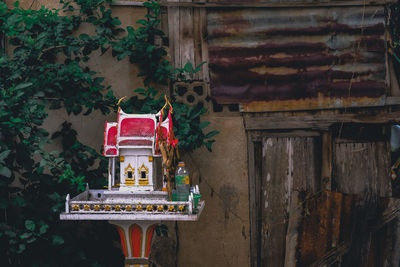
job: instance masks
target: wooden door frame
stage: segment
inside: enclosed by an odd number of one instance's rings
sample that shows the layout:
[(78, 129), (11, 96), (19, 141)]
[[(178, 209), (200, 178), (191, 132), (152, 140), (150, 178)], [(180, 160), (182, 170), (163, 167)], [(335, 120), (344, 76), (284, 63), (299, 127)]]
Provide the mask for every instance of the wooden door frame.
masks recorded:
[[(260, 195), (262, 171), (260, 157), (255, 156), (258, 153), (262, 153), (261, 147), (263, 138), (268, 137), (320, 137), (323, 143), (326, 142), (330, 142), (333, 140), (323, 137), (326, 135), (331, 133), (329, 132), (296, 130), (292, 131), (280, 131), (280, 132), (264, 130), (265, 131), (247, 131), (248, 164), (248, 179), (249, 201), (249, 213), (250, 235), (250, 261), (251, 267), (256, 267), (261, 265), (261, 241), (258, 233), (261, 231), (259, 223), (261, 219), (260, 211)], [(321, 171), (321, 175), (325, 172)], [(322, 157), (324, 158), (323, 152)]]

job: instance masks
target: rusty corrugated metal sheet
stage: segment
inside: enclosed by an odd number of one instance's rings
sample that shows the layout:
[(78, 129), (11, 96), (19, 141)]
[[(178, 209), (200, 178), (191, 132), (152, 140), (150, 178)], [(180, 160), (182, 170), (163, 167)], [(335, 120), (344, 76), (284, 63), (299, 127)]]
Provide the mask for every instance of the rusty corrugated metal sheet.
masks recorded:
[(261, 3), (282, 4), (288, 4), (297, 5), (304, 4), (302, 5), (313, 4), (318, 4), (316, 5), (331, 4), (333, 5), (338, 4), (343, 5), (347, 5), (350, 3), (358, 4), (363, 3), (375, 3), (375, 4), (379, 3), (383, 3), (394, 2), (393, 0), (377, 0), (373, 1), (369, 0), (318, 0), (209, 0), (206, 2), (213, 3)]
[(385, 31), (385, 13), (383, 5), (358, 7), (277, 8), (213, 9), (208, 11), (207, 23), (211, 85), (211, 95), (220, 103), (242, 103), (245, 111), (287, 110), (379, 105), (383, 104), (386, 91), (386, 54)]

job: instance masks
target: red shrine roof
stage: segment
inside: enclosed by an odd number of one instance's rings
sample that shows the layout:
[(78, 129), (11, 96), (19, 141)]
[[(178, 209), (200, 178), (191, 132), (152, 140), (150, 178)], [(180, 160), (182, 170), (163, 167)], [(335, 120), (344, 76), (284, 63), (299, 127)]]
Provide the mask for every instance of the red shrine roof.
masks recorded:
[[(104, 149), (103, 156), (109, 157), (118, 156), (119, 152), (119, 148), (150, 148), (154, 151), (156, 136), (157, 119), (160, 114), (128, 114), (119, 109), (118, 114), (118, 122), (106, 122), (105, 126), (104, 141)], [(168, 125), (167, 120), (161, 123), (161, 128), (163, 136), (167, 136), (168, 132)]]

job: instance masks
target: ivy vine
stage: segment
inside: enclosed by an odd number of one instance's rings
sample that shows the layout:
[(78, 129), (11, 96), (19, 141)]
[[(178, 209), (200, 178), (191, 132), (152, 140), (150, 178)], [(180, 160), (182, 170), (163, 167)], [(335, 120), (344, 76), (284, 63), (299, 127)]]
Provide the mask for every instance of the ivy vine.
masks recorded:
[[(155, 39), (164, 35), (158, 28), (160, 8), (156, 2), (143, 3), (149, 10), (145, 19), (137, 21), (141, 26), (136, 29), (132, 27), (122, 28), (120, 19), (113, 17), (110, 7), (111, 0), (63, 0), (61, 9), (50, 9), (43, 7), (38, 10), (21, 9), (17, 1), (10, 10), (5, 3), (0, 2), (0, 25), (1, 35), (5, 36), (9, 45), (9, 51), (0, 51), (0, 248), (0, 266), (114, 266), (124, 261), (120, 251), (110, 240), (119, 240), (109, 224), (100, 222), (84, 222), (67, 223), (59, 221), (59, 213), (63, 211), (66, 193), (83, 191), (87, 182), (94, 187), (102, 187), (105, 182), (106, 168), (106, 164), (96, 150), (81, 143), (77, 138), (77, 133), (68, 122), (63, 123), (58, 132), (50, 134), (41, 126), (52, 109), (65, 109), (69, 115), (90, 115), (95, 109), (105, 114), (116, 111), (116, 100), (110, 87), (104, 86), (104, 79), (86, 64), (95, 51), (100, 51), (102, 55), (108, 51), (118, 60), (128, 57), (131, 63), (138, 64), (146, 89), (137, 89), (136, 94), (121, 105), (128, 112), (155, 112), (161, 108), (164, 96), (153, 85), (167, 86), (175, 80), (185, 78), (199, 70), (200, 66), (194, 67), (189, 63), (182, 69), (175, 69), (166, 58), (166, 49), (153, 43)], [(206, 110), (199, 106), (190, 107), (174, 101), (175, 132), (180, 141), (180, 149), (190, 151), (204, 145), (210, 150), (213, 142), (212, 138), (218, 131), (203, 133), (209, 122), (200, 122), (200, 117)], [(96, 30), (91, 34), (77, 33), (83, 24), (91, 24)], [(54, 141), (61, 143), (62, 151), (48, 151), (45, 146)]]

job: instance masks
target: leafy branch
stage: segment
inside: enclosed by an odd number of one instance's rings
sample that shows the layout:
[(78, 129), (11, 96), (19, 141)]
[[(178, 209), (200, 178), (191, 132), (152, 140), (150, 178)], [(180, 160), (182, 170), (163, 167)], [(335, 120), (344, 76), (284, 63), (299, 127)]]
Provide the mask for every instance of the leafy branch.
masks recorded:
[[(105, 114), (116, 109), (116, 100), (110, 87), (104, 85), (104, 79), (87, 66), (94, 51), (100, 51), (102, 55), (108, 51), (118, 60), (128, 57), (131, 63), (139, 65), (146, 88), (135, 90), (138, 94), (124, 103), (124, 109), (139, 112), (157, 112), (162, 105), (162, 94), (154, 86), (167, 86), (176, 80), (190, 79), (202, 66), (193, 67), (189, 62), (183, 69), (175, 69), (166, 58), (166, 48), (154, 44), (157, 38), (163, 38), (164, 34), (158, 29), (160, 8), (154, 1), (143, 4), (150, 10), (145, 19), (137, 21), (140, 25), (136, 30), (132, 27), (122, 28), (120, 19), (113, 17), (109, 5), (112, 0), (75, 0), (62, 2), (62, 9), (48, 9), (43, 7), (38, 10), (22, 9), (17, 1), (10, 10), (4, 2), (0, 2), (0, 30), (12, 50), (9, 55), (0, 50), (0, 246), (8, 249), (0, 250), (0, 266), (57, 266), (61, 262), (67, 266), (86, 265), (90, 266), (115, 265), (117, 261), (123, 262), (119, 251), (109, 240), (118, 238), (107, 223), (96, 222), (96, 227), (84, 226), (85, 234), (77, 233), (74, 225), (61, 223), (58, 218), (63, 209), (65, 196), (68, 192), (78, 192), (83, 190), (87, 182), (96, 187), (101, 187), (105, 184), (106, 164), (96, 150), (81, 143), (77, 138), (77, 132), (66, 121), (58, 132), (51, 134), (42, 127), (50, 109), (63, 109), (70, 115), (90, 115), (95, 109)], [(210, 122), (200, 122), (200, 117), (206, 110), (198, 106), (190, 107), (174, 102), (176, 133), (182, 149), (189, 151), (204, 145), (211, 150), (212, 138), (217, 132), (203, 133), (204, 129)], [(77, 32), (83, 24), (92, 24), (95, 30), (90, 34)], [(47, 145), (53, 142), (61, 142), (62, 151), (48, 151)]]

